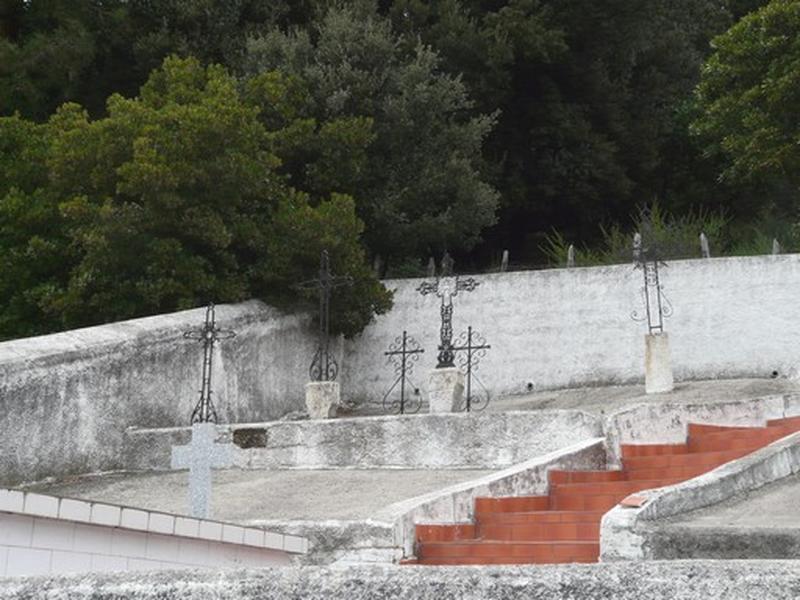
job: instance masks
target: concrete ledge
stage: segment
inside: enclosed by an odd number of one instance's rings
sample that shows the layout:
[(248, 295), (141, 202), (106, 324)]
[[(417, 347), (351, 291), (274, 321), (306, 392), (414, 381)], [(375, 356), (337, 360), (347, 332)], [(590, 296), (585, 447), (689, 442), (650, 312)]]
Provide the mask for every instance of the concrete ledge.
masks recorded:
[(755, 558), (762, 559), (800, 559), (800, 528), (784, 529), (750, 527), (733, 529), (727, 528), (668, 525), (655, 529), (647, 538), (653, 554), (663, 560), (684, 559), (703, 559), (711, 556), (722, 560)]
[[(218, 442), (231, 442), (240, 437), (254, 440), (254, 447), (234, 447), (234, 465), (241, 469), (288, 468), (324, 469), (329, 468), (463, 468), (467, 469), (502, 468), (602, 435), (600, 418), (581, 411), (521, 411), (504, 413), (450, 414), (430, 414), (303, 421), (285, 421), (218, 426)], [(171, 446), (188, 443), (190, 428), (128, 429), (125, 465), (129, 470), (166, 470), (170, 468)]]
[(30, 578), (0, 581), (0, 600), (18, 600), (40, 597), (85, 600), (97, 598), (123, 598), (134, 600), (173, 598), (189, 599), (214, 598), (220, 600), (232, 599), (295, 598), (306, 600), (329, 600), (333, 598), (389, 600), (427, 600), (434, 598), (469, 600), (575, 600), (609, 598), (616, 600), (690, 600), (703, 599), (750, 600), (757, 598), (780, 600), (794, 599), (800, 586), (800, 563), (793, 561), (677, 561), (623, 563), (607, 565), (551, 565), (536, 567), (350, 567), (346, 569), (310, 567), (211, 572), (184, 572)]
[(646, 497), (646, 503), (638, 508), (633, 508), (617, 506), (604, 515), (601, 525), (601, 561), (656, 559), (661, 558), (657, 553), (658, 545), (652, 542), (657, 520), (703, 508), (720, 502), (741, 493), (758, 488), (787, 476), (800, 472), (800, 432), (785, 437), (745, 457), (723, 465), (703, 475), (676, 485), (642, 492), (637, 495)]

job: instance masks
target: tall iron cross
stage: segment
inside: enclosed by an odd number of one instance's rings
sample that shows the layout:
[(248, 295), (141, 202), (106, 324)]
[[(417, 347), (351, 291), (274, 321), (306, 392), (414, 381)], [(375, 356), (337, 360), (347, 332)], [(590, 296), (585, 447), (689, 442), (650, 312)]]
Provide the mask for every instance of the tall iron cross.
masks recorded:
[(460, 291), (471, 292), (480, 284), (473, 278), (460, 279), (457, 275), (455, 278), (449, 277), (443, 278), (438, 276), (435, 282), (423, 282), (416, 290), (423, 296), (433, 293), (441, 299), (440, 312), (441, 319), (440, 342), (437, 368), (454, 367), (455, 352), (452, 341), (453, 331), (452, 327), (453, 299)]
[(191, 415), (191, 424), (197, 423), (218, 422), (218, 417), (212, 399), (213, 392), (212, 385), (213, 350), (215, 344), (218, 340), (229, 339), (235, 337), (235, 332), (218, 328), (215, 319), (215, 308), (213, 303), (209, 303), (206, 312), (204, 325), (200, 329), (184, 332), (184, 338), (203, 342), (203, 362), (200, 398)]
[(350, 276), (336, 276), (331, 273), (329, 256), (327, 250), (321, 252), (319, 277), (303, 282), (295, 286), (299, 289), (316, 289), (319, 293), (319, 323), (318, 346), (309, 369), (309, 373), (312, 381), (331, 381), (336, 379), (338, 372), (338, 364), (330, 352), (330, 305), (331, 291), (335, 288), (353, 284)]
[(649, 334), (664, 333), (664, 319), (670, 317), (673, 312), (672, 305), (665, 294), (660, 278), (659, 268), (667, 265), (660, 259), (658, 247), (644, 246), (642, 235), (638, 233), (634, 236), (633, 249), (634, 268), (643, 270), (643, 284), (641, 291), (644, 314), (641, 314), (639, 310), (634, 310), (631, 316), (634, 321), (647, 321)]
[(466, 411), (470, 413), (472, 405), (472, 378), (473, 372), (479, 361), (491, 347), (481, 335), (473, 330), (469, 325), (466, 335), (462, 334), (459, 339), (460, 345), (454, 347), (454, 352), (466, 351), (466, 357), (463, 358), (462, 364), (466, 369)]
[(395, 367), (395, 371), (397, 378), (392, 386), (384, 396), (384, 405), (386, 400), (399, 381), (400, 385), (400, 393), (399, 410), (400, 414), (404, 414), (405, 410), (406, 382), (415, 362), (424, 351), (413, 338), (407, 335), (407, 331), (404, 330), (401, 337), (395, 340), (395, 341), (384, 354)]

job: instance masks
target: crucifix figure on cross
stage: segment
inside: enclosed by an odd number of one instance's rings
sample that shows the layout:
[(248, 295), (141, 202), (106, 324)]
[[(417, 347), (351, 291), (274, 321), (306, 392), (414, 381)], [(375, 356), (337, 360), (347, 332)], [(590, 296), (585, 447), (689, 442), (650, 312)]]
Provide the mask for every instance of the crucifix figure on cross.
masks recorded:
[(216, 326), (215, 315), (215, 308), (213, 303), (209, 303), (206, 312), (204, 325), (200, 329), (184, 332), (184, 338), (199, 341), (203, 344), (203, 363), (201, 383), (200, 398), (191, 415), (191, 423), (217, 422), (218, 418), (212, 399), (212, 374), (214, 345), (218, 340), (229, 339), (235, 336), (234, 331), (222, 330)]
[(416, 289), (422, 296), (434, 293), (441, 299), (440, 310), (441, 321), (440, 340), (437, 369), (442, 368), (454, 367), (455, 352), (452, 344), (453, 331), (452, 327), (453, 299), (460, 291), (471, 292), (480, 284), (475, 279), (471, 278), (462, 279), (456, 276), (454, 277), (437, 277), (436, 282), (424, 282)]
[(331, 291), (335, 288), (352, 284), (352, 278), (348, 276), (336, 276), (331, 273), (329, 256), (326, 249), (321, 252), (319, 277), (301, 283), (295, 286), (299, 289), (312, 290), (318, 290), (319, 296), (319, 323), (318, 346), (309, 369), (311, 381), (332, 381), (336, 379), (338, 372), (338, 364), (330, 352), (330, 337), (329, 332)]

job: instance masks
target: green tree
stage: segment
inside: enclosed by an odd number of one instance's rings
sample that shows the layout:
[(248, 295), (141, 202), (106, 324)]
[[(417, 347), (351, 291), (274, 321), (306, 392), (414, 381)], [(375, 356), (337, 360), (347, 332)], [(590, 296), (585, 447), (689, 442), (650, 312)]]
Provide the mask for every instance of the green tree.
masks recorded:
[[(7, 325), (4, 335), (38, 332), (36, 314), (52, 328), (71, 327), (191, 307), (209, 301), (238, 301), (255, 295), (263, 298), (286, 297), (285, 291), (300, 276), (315, 273), (309, 257), (329, 246), (341, 272), (352, 275), (357, 285), (341, 294), (336, 330), (353, 334), (390, 305), (390, 297), (367, 268), (359, 241), (360, 225), (349, 197), (332, 196), (310, 205), (305, 194), (294, 191), (276, 170), (281, 162), (271, 150), (272, 136), (258, 117), (265, 109), (242, 98), (235, 80), (220, 66), (203, 67), (195, 60), (169, 58), (153, 73), (136, 98), (110, 97), (107, 117), (91, 120), (80, 106), (66, 103), (45, 125), (33, 125), (15, 117), (0, 120), (0, 131), (16, 132), (0, 155), (0, 168), (14, 170), (0, 205), (0, 252), (19, 258), (16, 269), (0, 274), (7, 299), (0, 322)], [(35, 168), (20, 168), (22, 155), (35, 157)], [(25, 307), (26, 320), (11, 327), (12, 318), (19, 313)], [(40, 291), (32, 296), (27, 286), (38, 281)], [(16, 222), (31, 224), (24, 230)]]
[(797, 183), (800, 179), (800, 150), (797, 142), (800, 136), (797, 114), (800, 107), (800, 86), (798, 82), (800, 61), (800, 0), (774, 0), (766, 6), (746, 16), (713, 42), (714, 52), (705, 65), (697, 93), (698, 102), (702, 112), (694, 122), (694, 130), (707, 142), (706, 151), (709, 156), (722, 156), (727, 165), (722, 174), (727, 180), (749, 182), (760, 179), (785, 178)]
[(355, 197), (358, 213), (365, 223), (365, 240), (371, 251), (392, 263), (408, 257), (420, 257), (446, 248), (468, 250), (478, 242), (482, 229), (493, 222), (498, 195), (484, 180), (480, 146), (492, 127), (493, 117), (469, 114), (473, 107), (462, 80), (441, 71), (439, 58), (429, 47), (419, 44), (409, 46), (392, 32), (390, 21), (379, 15), (371, 1), (332, 8), (309, 30), (276, 31), (250, 40), (248, 70), (254, 77), (276, 69), (290, 76), (306, 98), (306, 114), (318, 131), (316, 152), (329, 153), (336, 147), (324, 139), (347, 139), (347, 143), (359, 145), (369, 136), (366, 127), (371, 124), (373, 138), (358, 164), (343, 164), (335, 157), (310, 169), (294, 158), (310, 152), (305, 139), (298, 135), (295, 145), (285, 144), (275, 151), (285, 160), (285, 171), (297, 187), (313, 194), (346, 193)]

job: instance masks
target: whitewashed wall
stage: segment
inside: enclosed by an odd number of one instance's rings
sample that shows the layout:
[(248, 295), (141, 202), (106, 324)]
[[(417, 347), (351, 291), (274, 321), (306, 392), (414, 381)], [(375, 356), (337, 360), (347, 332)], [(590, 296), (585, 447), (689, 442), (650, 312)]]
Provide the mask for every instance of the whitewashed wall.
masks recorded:
[[(477, 374), (494, 394), (525, 393), (530, 382), (536, 390), (584, 385), (643, 382), (645, 324), (632, 321), (631, 313), (641, 305), (642, 272), (629, 265), (503, 273), (475, 277), (481, 283), (474, 292), (459, 294), (454, 301), (454, 330), (458, 333), (471, 325), (483, 334), (491, 346)], [(800, 255), (673, 261), (660, 271), (665, 293), (674, 306), (674, 315), (665, 321), (671, 344), (673, 368), (677, 379), (768, 377), (776, 370), (780, 376), (795, 376), (800, 355)], [(341, 388), (349, 395), (373, 402), (391, 384), (392, 374), (381, 351), (406, 328), (426, 350), (416, 370), (416, 382), (424, 388), (427, 371), (435, 366), (439, 331), (439, 299), (432, 295), (422, 296), (415, 290), (423, 280), (392, 280), (384, 283), (395, 292), (395, 308), (346, 346)]]
[[(11, 485), (50, 476), (121, 468), (126, 427), (165, 427), (185, 425), (197, 397), (202, 356), (197, 344), (182, 339), (182, 331), (203, 322), (204, 310), (198, 309), (0, 344), (0, 484)], [(480, 276), (477, 290), (456, 297), (454, 324), (456, 333), (471, 325), (485, 335), (492, 346), (478, 374), (494, 394), (523, 393), (530, 382), (536, 390), (590, 384), (642, 381), (645, 326), (629, 319), (640, 300), (641, 272), (622, 266), (508, 273)], [(667, 321), (676, 378), (750, 377), (795, 376), (800, 352), (800, 255), (675, 261), (662, 270), (664, 289), (674, 305), (674, 316)], [(218, 307), (220, 325), (237, 330), (237, 337), (221, 345), (215, 360), (215, 400), (223, 422), (260, 422), (303, 407), (303, 391), (314, 346), (314, 332), (308, 315), (287, 315), (257, 302)], [(344, 345), (340, 377), (344, 398), (378, 403), (393, 379), (382, 352), (405, 327), (427, 349), (417, 368), (416, 383), (424, 389), (427, 370), (435, 365), (439, 326), (439, 300), (433, 296), (422, 297), (415, 291), (421, 280), (386, 281), (395, 291), (395, 308)]]

